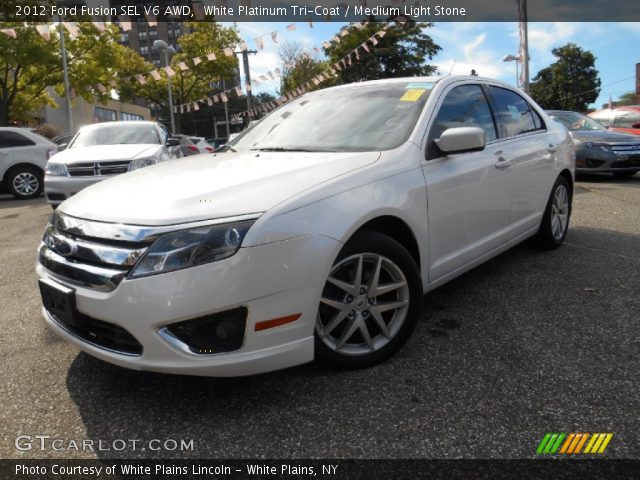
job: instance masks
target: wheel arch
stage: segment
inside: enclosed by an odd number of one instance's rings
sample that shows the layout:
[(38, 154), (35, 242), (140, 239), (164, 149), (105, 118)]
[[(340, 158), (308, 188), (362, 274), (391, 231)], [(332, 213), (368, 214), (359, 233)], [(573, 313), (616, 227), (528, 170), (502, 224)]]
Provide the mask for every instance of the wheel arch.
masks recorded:
[(568, 169), (564, 169), (560, 172), (559, 176), (560, 176), (564, 177), (567, 181), (569, 185), (571, 191), (570, 192), (571, 197), (573, 197), (574, 187), (574, 179), (571, 173)]
[(2, 177), (3, 183), (6, 179), (6, 178), (10, 173), (18, 168), (27, 167), (35, 169), (44, 177), (44, 170), (39, 166), (33, 163), (23, 162), (18, 162), (20, 163), (13, 164), (7, 167)]
[(421, 256), (419, 246), (413, 231), (407, 223), (399, 217), (392, 215), (381, 215), (368, 220), (354, 231), (349, 238), (347, 242), (357, 235), (365, 231), (374, 231), (385, 235), (395, 240), (406, 248), (414, 260), (419, 272), (421, 271)]

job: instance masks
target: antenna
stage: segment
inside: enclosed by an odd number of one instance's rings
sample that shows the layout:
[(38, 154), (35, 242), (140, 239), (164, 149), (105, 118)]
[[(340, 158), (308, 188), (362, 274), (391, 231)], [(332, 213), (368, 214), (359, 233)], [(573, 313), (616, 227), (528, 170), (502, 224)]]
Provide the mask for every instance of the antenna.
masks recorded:
[(449, 72), (448, 76), (451, 76), (454, 68), (456, 64), (456, 58), (455, 60), (454, 58), (453, 63)]

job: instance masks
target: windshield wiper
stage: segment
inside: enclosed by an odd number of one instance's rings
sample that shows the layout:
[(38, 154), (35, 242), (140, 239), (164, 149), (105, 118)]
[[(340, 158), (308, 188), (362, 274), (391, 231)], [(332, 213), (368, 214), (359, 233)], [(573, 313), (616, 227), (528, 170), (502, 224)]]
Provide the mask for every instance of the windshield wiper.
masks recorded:
[(276, 147), (265, 147), (263, 148), (257, 148), (251, 149), (252, 151), (275, 152), (312, 152), (331, 151), (329, 150), (315, 150), (299, 148)]

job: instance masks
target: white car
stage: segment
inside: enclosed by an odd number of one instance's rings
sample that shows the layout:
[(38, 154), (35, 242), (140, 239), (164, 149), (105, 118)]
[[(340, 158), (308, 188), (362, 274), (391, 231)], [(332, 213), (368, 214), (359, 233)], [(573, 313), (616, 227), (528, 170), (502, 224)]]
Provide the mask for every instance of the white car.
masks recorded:
[(398, 350), (409, 337), (420, 315), (422, 295), (532, 236), (543, 248), (559, 248), (567, 234), (574, 180), (574, 148), (567, 130), (549, 118), (529, 97), (505, 84), (477, 77), (398, 79), (352, 84), (306, 94), (274, 111), (235, 142), (227, 153), (199, 156), (155, 166), (114, 178), (84, 190), (60, 205), (44, 235), (37, 266), (46, 322), (59, 334), (93, 356), (127, 368), (194, 375), (235, 376), (260, 373), (301, 364), (317, 358), (344, 367), (361, 367), (382, 361)]
[(124, 173), (161, 162), (177, 158), (179, 141), (171, 137), (165, 127), (158, 123), (146, 121), (119, 121), (93, 124), (81, 128), (65, 149), (52, 156), (46, 166), (45, 175), (45, 195), (48, 201), (54, 208), (68, 198), (85, 188), (112, 176)]
[(2, 188), (12, 194), (19, 199), (35, 198), (41, 194), (43, 189), (43, 173), (48, 159), (56, 150), (56, 144), (37, 134), (27, 129), (11, 127), (0, 127), (0, 181)]

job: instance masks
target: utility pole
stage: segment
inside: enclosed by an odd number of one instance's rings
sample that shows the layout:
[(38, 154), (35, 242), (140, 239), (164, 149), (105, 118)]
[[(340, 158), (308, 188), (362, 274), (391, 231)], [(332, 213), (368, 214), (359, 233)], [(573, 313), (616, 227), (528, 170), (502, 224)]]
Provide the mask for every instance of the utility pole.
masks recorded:
[(65, 98), (68, 127), (68, 132), (73, 133), (74, 129), (73, 122), (71, 101), (70, 94), (70, 86), (68, 73), (67, 54), (65, 45), (64, 32), (62, 17), (58, 15), (59, 28), (63, 73), (63, 79), (65, 91)]
[(522, 64), (522, 87), (524, 92), (528, 94), (530, 85), (529, 78), (530, 78), (529, 69), (528, 35), (527, 1), (528, 0), (518, 0), (519, 14), (520, 47), (520, 56)]
[[(228, 102), (224, 102), (225, 118), (226, 127), (227, 139), (230, 135), (229, 115), (228, 113)], [(226, 83), (224, 77), (222, 80), (222, 84), (223, 92), (226, 92)]]
[[(237, 54), (241, 54), (242, 56), (243, 65), (245, 76), (245, 85), (251, 85), (251, 81), (249, 65), (249, 54), (255, 54), (258, 52), (254, 50), (244, 50), (239, 52), (234, 52)], [(252, 91), (247, 88), (247, 108), (250, 120), (252, 116), (251, 112), (253, 100), (252, 95)]]

